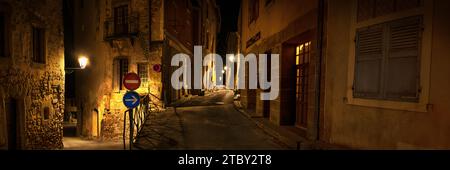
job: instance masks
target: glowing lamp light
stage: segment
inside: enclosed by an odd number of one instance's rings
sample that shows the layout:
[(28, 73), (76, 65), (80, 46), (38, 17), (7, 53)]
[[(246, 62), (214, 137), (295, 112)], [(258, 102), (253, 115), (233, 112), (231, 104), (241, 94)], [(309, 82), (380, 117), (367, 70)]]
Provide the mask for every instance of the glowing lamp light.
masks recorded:
[(235, 61), (235, 59), (234, 55), (231, 55), (229, 58), (230, 61), (233, 62)]
[(81, 69), (85, 69), (89, 61), (89, 59), (88, 58), (84, 56), (80, 56), (78, 59), (79, 64)]

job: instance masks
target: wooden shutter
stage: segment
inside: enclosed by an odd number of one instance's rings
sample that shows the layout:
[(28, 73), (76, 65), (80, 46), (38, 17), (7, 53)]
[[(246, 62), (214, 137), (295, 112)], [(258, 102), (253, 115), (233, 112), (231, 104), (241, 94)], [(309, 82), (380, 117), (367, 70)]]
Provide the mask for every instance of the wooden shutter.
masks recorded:
[(44, 64), (46, 63), (45, 56), (45, 47), (46, 49), (45, 42), (45, 30), (46, 29), (33, 27), (32, 30), (32, 35), (33, 41), (32, 39), (33, 45), (32, 43), (33, 51), (33, 62)]
[(123, 5), (114, 8), (114, 25), (115, 23), (114, 32), (116, 34), (121, 34), (128, 33), (128, 5)]
[(395, 99), (411, 101), (415, 101), (418, 99), (419, 79), (419, 60), (421, 43), (422, 23), (422, 17), (414, 17), (410, 18), (394, 21), (389, 24), (389, 41), (386, 74), (386, 97), (389, 99)]
[(382, 25), (369, 26), (371, 27), (362, 28), (357, 30), (356, 45), (355, 69), (354, 92), (354, 97), (365, 98), (379, 98), (381, 93), (381, 73), (383, 57), (383, 51), (384, 33), (385, 27)]
[(119, 84), (120, 78), (120, 60), (118, 59), (114, 59), (113, 66), (113, 91), (118, 92), (119, 90), (120, 82)]
[(45, 38), (46, 40), (45, 35), (45, 29), (41, 28), (39, 29), (38, 30), (39, 40), (38, 38), (39, 44), (38, 43), (39, 47), (39, 59), (40, 63), (41, 63), (45, 64), (46, 62), (46, 52), (45, 48), (46, 50)]
[(120, 86), (120, 90), (124, 90), (126, 89), (123, 84), (123, 81), (126, 74), (128, 73), (129, 69), (129, 64), (128, 59), (121, 59), (120, 62), (120, 81), (118, 82)]
[(33, 30), (32, 34), (33, 38), (32, 40), (33, 54), (32, 52), (33, 56), (33, 62), (39, 62), (38, 53), (38, 36), (37, 29), (33, 27), (32, 32)]

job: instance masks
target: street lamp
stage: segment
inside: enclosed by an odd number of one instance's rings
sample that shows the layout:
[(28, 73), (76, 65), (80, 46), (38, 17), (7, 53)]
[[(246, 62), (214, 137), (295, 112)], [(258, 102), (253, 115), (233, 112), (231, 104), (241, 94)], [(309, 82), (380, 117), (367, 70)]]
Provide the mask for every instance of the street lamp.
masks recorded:
[(88, 58), (84, 56), (80, 56), (78, 59), (79, 65), (80, 63), (80, 68), (83, 69), (85, 69), (89, 61), (89, 59)]
[(230, 61), (233, 62), (235, 61), (235, 56), (233, 55), (232, 54), (229, 58)]
[(85, 69), (89, 62), (89, 60), (86, 56), (82, 55), (80, 56), (79, 56), (78, 60), (80, 67), (78, 68), (65, 68), (66, 73), (69, 74), (73, 73), (76, 70), (81, 70)]

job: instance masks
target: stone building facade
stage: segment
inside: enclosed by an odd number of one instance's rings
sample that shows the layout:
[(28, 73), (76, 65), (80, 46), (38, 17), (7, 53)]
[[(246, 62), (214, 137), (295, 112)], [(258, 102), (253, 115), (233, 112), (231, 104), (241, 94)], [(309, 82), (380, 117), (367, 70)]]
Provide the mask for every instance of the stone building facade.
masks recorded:
[(63, 147), (62, 140), (62, 125), (64, 106), (64, 81), (65, 77), (64, 64), (64, 45), (62, 3), (58, 0), (48, 0), (44, 1), (30, 0), (21, 1), (9, 0), (1, 0), (0, 5), (1, 48), (0, 61), (0, 149), (59, 149)]
[(150, 67), (148, 55), (148, 41), (146, 41), (149, 34), (149, 5), (147, 0), (98, 0), (94, 1), (80, 0), (70, 2), (73, 9), (73, 28), (74, 40), (73, 57), (86, 56), (89, 60), (89, 64), (86, 69), (74, 72), (75, 76), (75, 93), (74, 104), (78, 113), (77, 130), (78, 135), (89, 138), (97, 137), (109, 140), (117, 140), (122, 135), (123, 121), (123, 114), (126, 109), (122, 102), (122, 97), (127, 91), (122, 84), (125, 73), (132, 72), (138, 73), (142, 78), (142, 85), (137, 91), (143, 95), (151, 93), (158, 97), (161, 92), (160, 84), (153, 84), (149, 82), (158, 82), (158, 76), (150, 75)]
[[(178, 67), (170, 67), (172, 56), (179, 53), (183, 53), (190, 56), (192, 70), (194, 67), (194, 46), (202, 46), (203, 57), (211, 53), (215, 53), (217, 48), (216, 49), (217, 34), (220, 30), (220, 12), (216, 4), (215, 0), (196, 0), (192, 1), (188, 0), (164, 0), (162, 4), (156, 3), (160, 5), (159, 9), (164, 9), (164, 11), (159, 11), (159, 15), (155, 17), (164, 16), (164, 18), (158, 18), (164, 23), (160, 25), (152, 23), (152, 33), (157, 34), (151, 37), (152, 39), (151, 43), (156, 45), (151, 47), (163, 52), (162, 56), (163, 67), (165, 71), (163, 74), (164, 90), (163, 98), (165, 103), (169, 104), (179, 99), (192, 94), (199, 94), (200, 90), (189, 90), (185, 89), (177, 90), (173, 89), (170, 82), (172, 74)], [(207, 68), (203, 66), (203, 75), (207, 74)], [(214, 60), (207, 66), (213, 68), (214, 66)], [(193, 76), (192, 77), (192, 82), (194, 81)]]
[(90, 64), (85, 70), (76, 72), (76, 106), (79, 114), (78, 129), (79, 135), (91, 138), (96, 137), (115, 140), (122, 138), (123, 122), (123, 113), (127, 110), (123, 104), (122, 97), (127, 91), (122, 84), (124, 74), (128, 72), (138, 73), (142, 81), (141, 88), (135, 90), (142, 96), (149, 95), (153, 104), (163, 108), (176, 100), (193, 93), (193, 91), (185, 90), (174, 91), (170, 83), (171, 73), (177, 68), (169, 66), (173, 55), (182, 52), (192, 56), (194, 44), (209, 44), (205, 53), (214, 51), (215, 37), (219, 27), (218, 11), (214, 1), (207, 0), (203, 1), (175, 0), (107, 0), (81, 1), (73, 1), (74, 15), (74, 56), (84, 55), (90, 57)]

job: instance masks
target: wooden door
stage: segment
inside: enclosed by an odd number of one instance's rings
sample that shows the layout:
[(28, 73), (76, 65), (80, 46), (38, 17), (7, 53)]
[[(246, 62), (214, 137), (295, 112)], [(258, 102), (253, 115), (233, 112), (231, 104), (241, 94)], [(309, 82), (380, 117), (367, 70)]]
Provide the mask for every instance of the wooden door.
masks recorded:
[(20, 136), (19, 131), (20, 133), (20, 120), (18, 115), (17, 100), (12, 98), (11, 98), (7, 100), (6, 101), (5, 105), (6, 109), (7, 127), (8, 147), (9, 150), (13, 150), (20, 149), (21, 143)]

